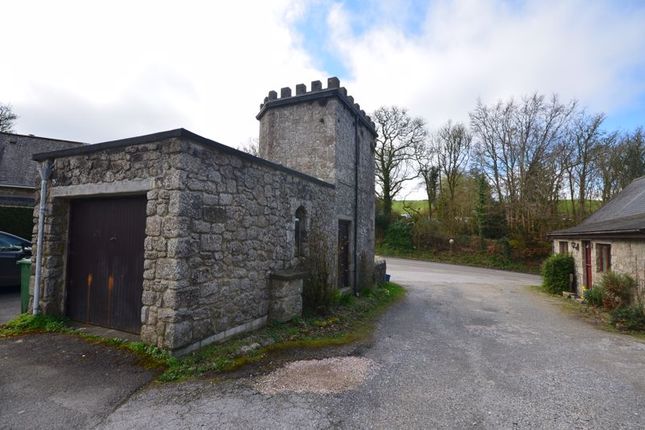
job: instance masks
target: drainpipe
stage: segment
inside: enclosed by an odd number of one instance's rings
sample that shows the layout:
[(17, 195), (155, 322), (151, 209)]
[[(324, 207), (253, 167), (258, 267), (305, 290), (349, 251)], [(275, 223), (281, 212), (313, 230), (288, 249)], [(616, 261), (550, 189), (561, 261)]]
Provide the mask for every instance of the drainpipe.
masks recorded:
[(38, 230), (36, 254), (36, 260), (34, 288), (33, 307), (32, 311), (33, 315), (37, 315), (39, 312), (40, 288), (41, 281), (42, 261), (42, 255), (44, 231), (44, 224), (46, 209), (47, 189), (48, 181), (52, 171), (52, 160), (47, 160), (40, 164), (38, 168), (41, 180), (40, 191), (39, 213), (38, 220)]
[(355, 152), (354, 175), (354, 192), (355, 196), (354, 203), (354, 245), (353, 249), (354, 259), (354, 290), (355, 296), (358, 292), (358, 209), (359, 211), (358, 202), (358, 181), (359, 173), (358, 175), (359, 163), (359, 152), (358, 127), (359, 121), (358, 114), (355, 112), (354, 133)]

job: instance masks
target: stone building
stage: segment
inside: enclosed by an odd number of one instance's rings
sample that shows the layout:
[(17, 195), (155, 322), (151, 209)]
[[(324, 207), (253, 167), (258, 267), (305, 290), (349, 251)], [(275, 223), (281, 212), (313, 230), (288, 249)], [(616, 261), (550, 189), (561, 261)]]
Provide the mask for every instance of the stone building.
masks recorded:
[(26, 238), (30, 237), (33, 226), (32, 210), (34, 205), (34, 198), (35, 184), (39, 177), (37, 170), (38, 165), (31, 157), (36, 153), (80, 146), (82, 143), (76, 142), (10, 133), (0, 132), (0, 231), (11, 233)]
[(641, 289), (645, 292), (645, 177), (641, 177), (630, 184), (604, 206), (577, 226), (552, 232), (549, 236), (553, 241), (554, 253), (568, 254), (574, 257), (576, 270), (575, 276), (577, 293), (582, 294), (582, 287), (591, 288), (605, 272), (612, 271), (628, 274), (638, 281)]
[[(330, 277), (340, 288), (371, 284), (374, 249), (374, 125), (333, 77), (325, 90), (317, 80), (308, 93), (298, 84), (295, 97), (283, 88), (279, 100), (272, 91), (260, 110), (262, 154), (271, 160), (253, 156), (181, 129), (128, 139), (39, 154), (33, 159), (53, 166), (47, 183), (39, 306), (44, 313), (65, 314), (76, 320), (139, 334), (142, 340), (181, 354), (241, 332), (258, 328), (271, 319), (286, 320), (300, 313), (302, 304), (303, 260), (313, 253), (327, 263)], [(36, 281), (32, 276), (32, 300)]]
[(294, 97), (290, 88), (282, 88), (279, 99), (275, 91), (271, 91), (265, 100), (257, 117), (260, 121), (259, 151), (262, 157), (268, 159), (336, 185), (335, 208), (338, 226), (341, 253), (338, 260), (338, 285), (342, 287), (359, 286), (366, 281), (371, 282), (372, 278), (371, 272), (374, 259), (375, 176), (374, 155), (376, 133), (375, 125), (340, 85), (338, 78), (329, 78), (327, 89), (323, 90), (320, 82), (313, 82), (311, 91), (307, 92), (303, 84), (297, 85)]
[(34, 197), (35, 183), (38, 179), (37, 164), (32, 158), (33, 154), (80, 146), (83, 143), (70, 141), (10, 133), (0, 132), (0, 206), (11, 207), (25, 207), (32, 208), (34, 203)]

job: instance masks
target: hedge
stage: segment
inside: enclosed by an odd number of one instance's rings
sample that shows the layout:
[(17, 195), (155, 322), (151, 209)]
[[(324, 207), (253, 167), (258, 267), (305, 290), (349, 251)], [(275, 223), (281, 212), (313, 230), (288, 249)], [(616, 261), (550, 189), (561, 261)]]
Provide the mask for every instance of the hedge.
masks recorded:
[(31, 241), (33, 226), (33, 208), (9, 207), (0, 207), (0, 231), (7, 232)]
[(554, 294), (559, 294), (570, 289), (570, 274), (574, 274), (574, 259), (570, 256), (562, 254), (555, 254), (548, 258), (544, 263), (542, 268), (543, 284), (543, 288), (547, 291)]

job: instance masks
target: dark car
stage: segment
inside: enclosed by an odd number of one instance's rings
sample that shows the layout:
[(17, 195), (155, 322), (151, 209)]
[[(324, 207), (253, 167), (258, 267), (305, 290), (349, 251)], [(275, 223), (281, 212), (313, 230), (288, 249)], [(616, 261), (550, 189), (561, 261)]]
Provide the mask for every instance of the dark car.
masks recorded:
[(31, 242), (27, 240), (5, 232), (0, 232), (0, 287), (15, 286), (20, 285), (20, 267), (16, 264), (20, 259), (31, 256)]

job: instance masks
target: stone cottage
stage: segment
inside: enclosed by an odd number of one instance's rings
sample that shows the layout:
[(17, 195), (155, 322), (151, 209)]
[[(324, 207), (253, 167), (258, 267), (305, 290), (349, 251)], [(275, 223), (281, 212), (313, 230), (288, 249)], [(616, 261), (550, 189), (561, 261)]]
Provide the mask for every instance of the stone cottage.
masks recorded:
[(32, 300), (35, 287), (39, 288), (39, 308), (46, 313), (68, 315), (71, 319), (139, 334), (142, 340), (181, 354), (241, 332), (258, 328), (271, 319), (286, 320), (301, 312), (302, 262), (308, 255), (325, 260), (330, 281), (345, 289), (371, 284), (374, 254), (374, 124), (340, 85), (337, 78), (330, 78), (325, 89), (319, 81), (312, 82), (309, 92), (301, 83), (293, 96), (289, 87), (270, 92), (259, 112), (261, 159), (182, 129), (34, 155), (35, 161), (52, 166), (46, 189), (41, 275), (38, 284), (32, 275)]
[(638, 281), (641, 289), (645, 288), (645, 176), (635, 180), (600, 209), (575, 227), (552, 232), (549, 236), (553, 240), (554, 252), (574, 256), (576, 271), (575, 275), (578, 295), (582, 292), (582, 287), (591, 288), (605, 272), (612, 271), (628, 274)]

